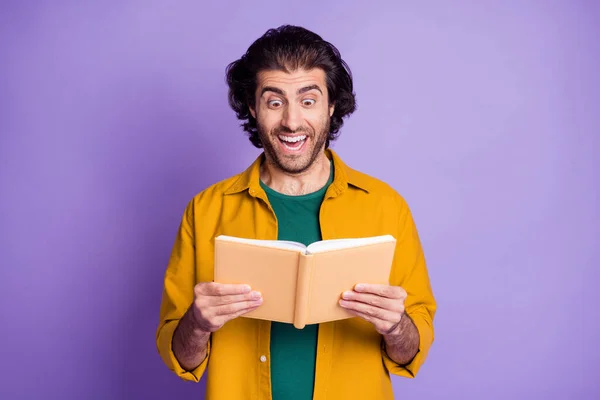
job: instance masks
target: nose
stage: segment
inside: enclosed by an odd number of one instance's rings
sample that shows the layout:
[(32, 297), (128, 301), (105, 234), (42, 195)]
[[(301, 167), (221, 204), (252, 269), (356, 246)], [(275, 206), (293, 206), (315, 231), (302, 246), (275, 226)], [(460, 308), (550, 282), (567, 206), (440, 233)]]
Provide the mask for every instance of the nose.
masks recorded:
[(281, 124), (285, 127), (291, 132), (295, 132), (301, 126), (302, 122), (302, 112), (299, 106), (293, 104), (289, 104), (286, 108), (283, 114)]

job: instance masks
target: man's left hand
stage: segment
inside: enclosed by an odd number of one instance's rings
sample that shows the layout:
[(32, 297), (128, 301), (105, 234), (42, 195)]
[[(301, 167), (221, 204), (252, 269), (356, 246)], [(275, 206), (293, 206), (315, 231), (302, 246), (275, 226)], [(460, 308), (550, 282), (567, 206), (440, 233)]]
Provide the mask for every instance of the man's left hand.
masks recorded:
[(396, 286), (368, 284), (357, 284), (354, 289), (343, 293), (339, 304), (353, 314), (373, 324), (378, 333), (385, 335), (391, 335), (397, 333), (399, 325), (404, 313), (404, 303), (407, 296), (406, 292), (402, 287)]

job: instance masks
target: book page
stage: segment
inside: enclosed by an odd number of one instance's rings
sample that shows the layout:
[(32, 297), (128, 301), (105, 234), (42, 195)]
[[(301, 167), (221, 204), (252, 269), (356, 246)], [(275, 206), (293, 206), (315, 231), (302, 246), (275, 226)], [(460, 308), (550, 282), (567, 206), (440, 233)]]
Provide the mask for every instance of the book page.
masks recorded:
[(291, 250), (298, 251), (304, 253), (306, 246), (302, 243), (290, 241), (272, 240), (268, 240), (252, 239), (236, 237), (224, 235), (220, 235), (215, 239), (226, 241), (252, 245), (271, 248)]
[(381, 243), (385, 243), (395, 241), (394, 237), (390, 235), (385, 235), (381, 236), (378, 236), (362, 238), (335, 239), (319, 241), (311, 244), (307, 247), (307, 254), (315, 254), (330, 251), (351, 248)]

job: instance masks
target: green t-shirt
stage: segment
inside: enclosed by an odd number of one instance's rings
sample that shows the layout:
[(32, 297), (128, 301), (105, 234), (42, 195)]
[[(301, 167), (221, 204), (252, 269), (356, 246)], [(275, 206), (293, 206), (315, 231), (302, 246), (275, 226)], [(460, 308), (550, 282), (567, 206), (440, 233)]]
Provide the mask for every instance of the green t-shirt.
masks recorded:
[[(305, 326), (302, 330), (297, 329), (291, 324), (273, 322), (271, 326), (271, 339), (270, 343), (272, 398), (278, 400), (284, 399), (289, 400), (312, 399), (314, 384), (318, 328), (317, 324)], [(295, 196), (284, 195), (273, 190), (260, 181), (261, 185), (266, 192), (270, 203), (276, 215), (278, 222), (278, 240), (288, 240), (295, 241), (308, 245), (322, 239), (319, 221), (319, 211), (326, 191), (333, 179), (333, 164), (331, 164), (331, 173), (327, 184), (319, 191), (305, 195)]]

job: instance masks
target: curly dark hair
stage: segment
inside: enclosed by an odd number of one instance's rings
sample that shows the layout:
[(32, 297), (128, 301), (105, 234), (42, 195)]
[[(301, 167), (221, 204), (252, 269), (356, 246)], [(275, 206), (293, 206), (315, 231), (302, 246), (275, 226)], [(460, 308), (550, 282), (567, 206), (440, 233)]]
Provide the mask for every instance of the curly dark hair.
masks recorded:
[(252, 44), (241, 58), (229, 64), (226, 69), (226, 80), (229, 87), (228, 102), (240, 120), (245, 121), (241, 125), (247, 133), (252, 144), (258, 148), (262, 148), (262, 144), (259, 138), (256, 120), (250, 113), (250, 107), (255, 107), (255, 96), (257, 75), (260, 71), (269, 70), (294, 71), (298, 69), (306, 69), (319, 68), (323, 69), (326, 75), (326, 81), (330, 105), (335, 104), (334, 112), (330, 119), (330, 129), (325, 146), (329, 147), (330, 142), (336, 139), (343, 124), (343, 119), (353, 113), (356, 109), (356, 102), (351, 72), (349, 67), (342, 58), (337, 48), (314, 33), (302, 27), (287, 25), (283, 25), (275, 29), (270, 29)]

